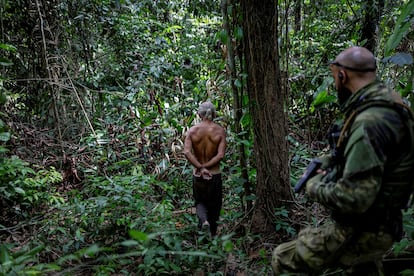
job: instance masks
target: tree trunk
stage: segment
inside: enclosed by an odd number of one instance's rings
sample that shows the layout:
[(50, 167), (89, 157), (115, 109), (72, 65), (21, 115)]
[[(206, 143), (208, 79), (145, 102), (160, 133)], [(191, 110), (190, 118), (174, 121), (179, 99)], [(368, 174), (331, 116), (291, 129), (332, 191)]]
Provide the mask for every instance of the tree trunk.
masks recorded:
[(258, 4), (252, 0), (241, 1), (244, 23), (244, 41), (245, 45), (244, 52), (248, 76), (247, 86), (248, 90), (250, 111), (253, 118), (254, 130), (254, 147), (256, 159), (257, 171), (256, 200), (253, 212), (251, 231), (255, 233), (269, 233), (274, 232), (274, 213), (276, 208), (284, 204), (285, 200), (291, 200), (291, 194), (288, 173), (288, 148), (286, 138), (286, 114), (285, 110), (286, 96), (281, 87), (278, 46), (277, 27), (278, 10), (275, 1), (269, 0), (262, 1)]
[(295, 0), (294, 9), (294, 28), (295, 32), (299, 32), (301, 30), (302, 18), (302, 0)]
[[(221, 5), (223, 20), (223, 27), (226, 31), (228, 36), (226, 48), (227, 48), (227, 56), (226, 60), (227, 70), (230, 79), (230, 83), (233, 94), (233, 108), (234, 126), (234, 130), (241, 140), (248, 139), (245, 134), (242, 134), (241, 120), (243, 115), (243, 105), (242, 100), (244, 91), (243, 87), (237, 87), (235, 83), (237, 79), (237, 70), (236, 66), (235, 53), (233, 45), (233, 35), (231, 31), (235, 26), (230, 26), (230, 18), (227, 11), (229, 4), (229, 0), (222, 0)], [(252, 202), (250, 199), (252, 192), (252, 186), (249, 180), (246, 153), (244, 143), (238, 141), (238, 152), (240, 159), (239, 167), (240, 165), (241, 178), (243, 181), (243, 193), (241, 196), (241, 202), (243, 209), (246, 213), (250, 211), (252, 207)], [(246, 204), (243, 204), (245, 200)]]
[(377, 46), (376, 39), (378, 26), (380, 21), (381, 15), (384, 5), (384, 0), (377, 1), (373, 0), (368, 0), (365, 4), (365, 14), (364, 21), (362, 25), (361, 41), (367, 40), (364, 46), (372, 52), (375, 52), (376, 44)]

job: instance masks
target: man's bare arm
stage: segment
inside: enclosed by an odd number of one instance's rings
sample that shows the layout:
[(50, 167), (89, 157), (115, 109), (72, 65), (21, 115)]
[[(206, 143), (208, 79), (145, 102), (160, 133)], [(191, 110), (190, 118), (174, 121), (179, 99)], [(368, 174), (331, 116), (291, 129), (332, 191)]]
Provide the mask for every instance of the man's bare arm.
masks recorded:
[(184, 142), (184, 153), (187, 159), (195, 168), (200, 169), (204, 166), (197, 160), (192, 151), (191, 128), (189, 132), (188, 132)]

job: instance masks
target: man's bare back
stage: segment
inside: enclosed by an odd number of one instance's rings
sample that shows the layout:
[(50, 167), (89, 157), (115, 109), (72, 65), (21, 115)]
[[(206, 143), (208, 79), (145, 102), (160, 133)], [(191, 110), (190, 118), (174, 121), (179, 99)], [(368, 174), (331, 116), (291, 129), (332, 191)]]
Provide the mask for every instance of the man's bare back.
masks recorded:
[(194, 175), (204, 175), (203, 169), (207, 169), (211, 173), (206, 175), (208, 175), (220, 173), (220, 161), (224, 156), (226, 144), (225, 129), (209, 120), (203, 120), (202, 122), (190, 128), (185, 139), (184, 152), (187, 158), (194, 167)]

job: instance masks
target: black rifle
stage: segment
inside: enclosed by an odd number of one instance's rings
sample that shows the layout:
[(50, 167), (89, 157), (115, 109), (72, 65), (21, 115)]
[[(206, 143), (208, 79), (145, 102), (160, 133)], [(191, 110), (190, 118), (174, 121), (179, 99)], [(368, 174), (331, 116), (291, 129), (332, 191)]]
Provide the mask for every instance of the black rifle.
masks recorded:
[(322, 163), (318, 158), (314, 158), (311, 162), (306, 169), (304, 174), (294, 187), (294, 191), (297, 193), (301, 191), (304, 185), (309, 179), (315, 175), (316, 175), (317, 170), (321, 167)]

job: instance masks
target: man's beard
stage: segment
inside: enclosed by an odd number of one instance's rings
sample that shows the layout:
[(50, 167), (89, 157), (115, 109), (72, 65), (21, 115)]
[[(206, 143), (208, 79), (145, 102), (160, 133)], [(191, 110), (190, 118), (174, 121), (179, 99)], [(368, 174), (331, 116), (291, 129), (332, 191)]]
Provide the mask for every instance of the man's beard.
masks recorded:
[(338, 96), (338, 101), (341, 107), (346, 101), (347, 101), (352, 94), (352, 92), (348, 89), (341, 85), (341, 86), (337, 88)]

